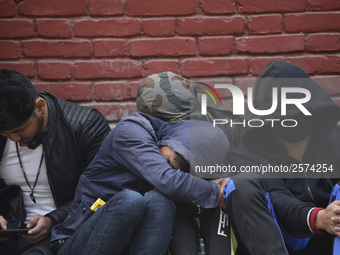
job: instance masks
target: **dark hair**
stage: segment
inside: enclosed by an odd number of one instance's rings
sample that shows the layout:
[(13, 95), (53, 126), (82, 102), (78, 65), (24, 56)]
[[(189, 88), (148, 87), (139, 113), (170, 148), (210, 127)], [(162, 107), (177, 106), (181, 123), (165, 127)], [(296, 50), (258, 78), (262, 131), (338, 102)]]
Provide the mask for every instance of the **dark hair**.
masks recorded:
[(14, 71), (2, 69), (0, 71), (0, 132), (12, 129), (18, 127), (24, 123), (32, 115), (38, 94), (35, 88), (28, 78), (24, 75)]
[(176, 152), (175, 153), (175, 159), (180, 165), (182, 171), (185, 172), (190, 172), (190, 165), (181, 155)]

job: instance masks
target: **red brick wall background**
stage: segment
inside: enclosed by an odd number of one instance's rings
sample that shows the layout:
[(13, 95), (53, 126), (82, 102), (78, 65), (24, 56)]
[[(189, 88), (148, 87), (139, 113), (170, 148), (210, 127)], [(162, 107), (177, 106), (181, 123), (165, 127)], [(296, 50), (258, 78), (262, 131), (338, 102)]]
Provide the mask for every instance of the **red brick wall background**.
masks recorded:
[(134, 102), (138, 83), (143, 77), (154, 73), (170, 70), (188, 78), (227, 80), (241, 87), (251, 83), (269, 61), (275, 59), (288, 61), (299, 66), (318, 81), (335, 100), (340, 93), (340, 0), (136, 0), (0, 0), (0, 67), (15, 70), (23, 73), (29, 77), (39, 90), (49, 91), (67, 100), (74, 101), (81, 104), (94, 106), (101, 111), (109, 122), (113, 123), (136, 110)]

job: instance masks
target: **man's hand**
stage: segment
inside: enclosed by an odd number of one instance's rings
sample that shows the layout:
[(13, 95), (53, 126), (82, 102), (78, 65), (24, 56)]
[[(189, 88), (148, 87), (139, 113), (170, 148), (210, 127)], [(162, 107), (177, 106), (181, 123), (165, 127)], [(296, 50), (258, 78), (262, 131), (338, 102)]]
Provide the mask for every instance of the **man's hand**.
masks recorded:
[(325, 209), (318, 212), (315, 219), (315, 225), (319, 230), (323, 230), (328, 232), (330, 234), (335, 235), (340, 237), (340, 201), (336, 200), (327, 206)]
[(226, 207), (223, 197), (223, 190), (226, 184), (230, 179), (231, 178), (220, 178), (222, 179), (217, 179), (212, 181), (218, 184), (220, 188), (220, 190), (218, 198), (218, 203), (219, 207), (222, 207), (220, 208), (226, 209)]
[[(0, 223), (1, 229), (6, 230), (7, 230), (7, 220), (2, 216), (0, 216)], [(0, 243), (3, 242), (4, 242), (8, 241), (8, 237), (2, 236), (0, 236)]]
[(35, 227), (33, 229), (29, 230), (27, 234), (23, 235), (24, 238), (27, 243), (34, 244), (39, 242), (49, 235), (53, 226), (55, 225), (55, 221), (50, 217), (45, 217), (41, 215), (35, 214), (28, 220), (27, 228)]

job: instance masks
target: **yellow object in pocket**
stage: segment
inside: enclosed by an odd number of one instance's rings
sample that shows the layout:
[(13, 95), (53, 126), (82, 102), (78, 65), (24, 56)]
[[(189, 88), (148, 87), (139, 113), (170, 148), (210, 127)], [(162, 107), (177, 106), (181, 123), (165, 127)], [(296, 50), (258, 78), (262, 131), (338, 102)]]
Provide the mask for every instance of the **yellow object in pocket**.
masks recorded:
[(100, 198), (99, 197), (96, 201), (90, 208), (92, 211), (96, 211), (103, 206), (106, 202), (104, 201)]

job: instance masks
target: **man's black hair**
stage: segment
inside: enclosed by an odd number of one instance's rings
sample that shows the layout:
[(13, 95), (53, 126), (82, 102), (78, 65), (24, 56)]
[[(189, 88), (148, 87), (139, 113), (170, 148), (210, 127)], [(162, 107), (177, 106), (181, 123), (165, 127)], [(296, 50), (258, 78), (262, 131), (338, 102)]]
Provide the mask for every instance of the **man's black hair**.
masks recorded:
[(176, 152), (175, 153), (175, 158), (174, 158), (180, 165), (182, 171), (185, 172), (190, 172), (190, 165), (181, 155)]
[(33, 112), (36, 100), (38, 96), (37, 90), (35, 88), (28, 78), (24, 75), (14, 71), (2, 69), (0, 71), (0, 132), (6, 131), (20, 126), (29, 119)]

